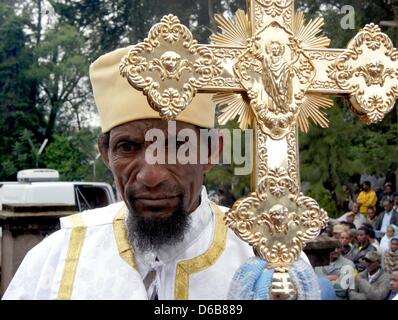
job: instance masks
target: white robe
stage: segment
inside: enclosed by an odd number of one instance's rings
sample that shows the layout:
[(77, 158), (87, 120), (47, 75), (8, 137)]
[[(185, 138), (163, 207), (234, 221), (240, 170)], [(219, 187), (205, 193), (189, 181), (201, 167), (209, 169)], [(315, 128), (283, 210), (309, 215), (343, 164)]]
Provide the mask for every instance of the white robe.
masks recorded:
[[(203, 188), (200, 205), (191, 215), (191, 225), (181, 242), (176, 245), (163, 247), (156, 252), (145, 254), (131, 248), (126, 236), (125, 218), (127, 213), (125, 204), (121, 202), (103, 208), (91, 210), (61, 219), (61, 229), (45, 239), (28, 253), (16, 273), (2, 299), (147, 299), (155, 287), (159, 299), (202, 299), (217, 300), (226, 299), (231, 281), (236, 270), (253, 255), (252, 248), (236, 236), (222, 221), (222, 214), (228, 208), (213, 206), (208, 199), (205, 188)], [(157, 270), (155, 279), (147, 293), (143, 282), (148, 272), (153, 269)]]
[[(164, 246), (155, 253), (144, 254), (135, 249), (131, 249), (126, 237), (125, 221), (126, 205), (122, 202), (98, 209), (86, 211), (80, 214), (61, 219), (61, 229), (45, 239), (27, 254), (2, 299), (147, 299), (148, 295), (142, 280), (153, 267), (157, 270), (157, 276), (153, 286), (157, 286), (158, 299), (226, 299), (230, 282), (236, 270), (253, 255), (252, 249), (223, 224), (222, 213), (228, 208), (212, 207), (203, 187), (200, 206), (191, 215), (191, 226), (180, 243), (173, 246)], [(154, 262), (156, 255), (159, 261)]]

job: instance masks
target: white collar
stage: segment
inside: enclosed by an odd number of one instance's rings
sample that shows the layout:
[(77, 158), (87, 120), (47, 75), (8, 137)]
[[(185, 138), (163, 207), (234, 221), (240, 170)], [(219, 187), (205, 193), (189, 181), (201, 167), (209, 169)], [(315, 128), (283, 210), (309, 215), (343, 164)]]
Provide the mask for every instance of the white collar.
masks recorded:
[[(213, 219), (213, 214), (207, 194), (206, 188), (202, 186), (200, 205), (190, 214), (191, 219), (189, 228), (186, 232), (182, 241), (174, 245), (164, 245), (156, 251), (146, 252), (141, 252), (138, 248), (134, 248), (134, 253), (137, 259), (140, 271), (143, 276), (150, 270), (159, 268), (171, 261), (174, 260), (183, 253), (193, 244)], [(159, 261), (155, 261), (157, 257)]]

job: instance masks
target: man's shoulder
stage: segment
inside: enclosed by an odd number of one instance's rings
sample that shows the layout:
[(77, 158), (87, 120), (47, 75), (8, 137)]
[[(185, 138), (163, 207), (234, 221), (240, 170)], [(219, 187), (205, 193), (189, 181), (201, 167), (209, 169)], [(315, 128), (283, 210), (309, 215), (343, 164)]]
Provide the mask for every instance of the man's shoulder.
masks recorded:
[(125, 205), (124, 202), (118, 202), (112, 204), (105, 207), (88, 210), (82, 212), (77, 214), (66, 217), (60, 219), (62, 229), (72, 228), (77, 227), (91, 227), (112, 224), (115, 218), (121, 211), (125, 209)]
[(370, 243), (367, 248), (366, 251), (377, 251), (377, 250), (376, 246), (372, 243)]

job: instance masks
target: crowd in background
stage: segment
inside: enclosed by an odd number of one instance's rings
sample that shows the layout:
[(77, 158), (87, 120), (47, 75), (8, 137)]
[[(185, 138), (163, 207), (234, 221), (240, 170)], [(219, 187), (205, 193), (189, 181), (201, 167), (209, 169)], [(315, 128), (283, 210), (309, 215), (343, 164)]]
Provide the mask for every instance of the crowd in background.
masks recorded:
[[(344, 196), (339, 201), (340, 216), (334, 219), (329, 219), (328, 227), (321, 231), (338, 240), (339, 246), (330, 255), (330, 264), (322, 267), (315, 267), (315, 271), (321, 280), (329, 282), (330, 290), (335, 292), (327, 298), (350, 300), (398, 300), (398, 191), (393, 183), (372, 177), (365, 177), (361, 179), (361, 184), (351, 186), (347, 184), (342, 185)], [(232, 193), (223, 189), (208, 192), (210, 200), (220, 205), (231, 207), (236, 199)]]
[(366, 180), (362, 184), (359, 192), (355, 192), (347, 185), (342, 186), (346, 197), (342, 201), (343, 214), (335, 219), (330, 219), (329, 226), (324, 230), (329, 236), (339, 240), (340, 246), (330, 254), (330, 265), (315, 268), (318, 275), (327, 278), (333, 285), (337, 299), (362, 300), (398, 300), (398, 192), (396, 192), (393, 183), (386, 182), (381, 190), (373, 190), (371, 182)]

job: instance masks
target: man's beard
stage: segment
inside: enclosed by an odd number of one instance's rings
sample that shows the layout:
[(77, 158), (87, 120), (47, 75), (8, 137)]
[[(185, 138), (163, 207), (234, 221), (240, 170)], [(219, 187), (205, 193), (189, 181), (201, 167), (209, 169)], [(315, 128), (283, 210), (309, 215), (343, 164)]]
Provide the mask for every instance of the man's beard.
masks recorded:
[(169, 217), (162, 219), (152, 219), (144, 218), (135, 212), (134, 211), (130, 211), (127, 217), (127, 236), (130, 243), (135, 245), (140, 250), (144, 252), (147, 251), (151, 251), (157, 249), (163, 245), (173, 245), (183, 240), (184, 236), (190, 225), (191, 219), (190, 215), (184, 211), (179, 206)]

